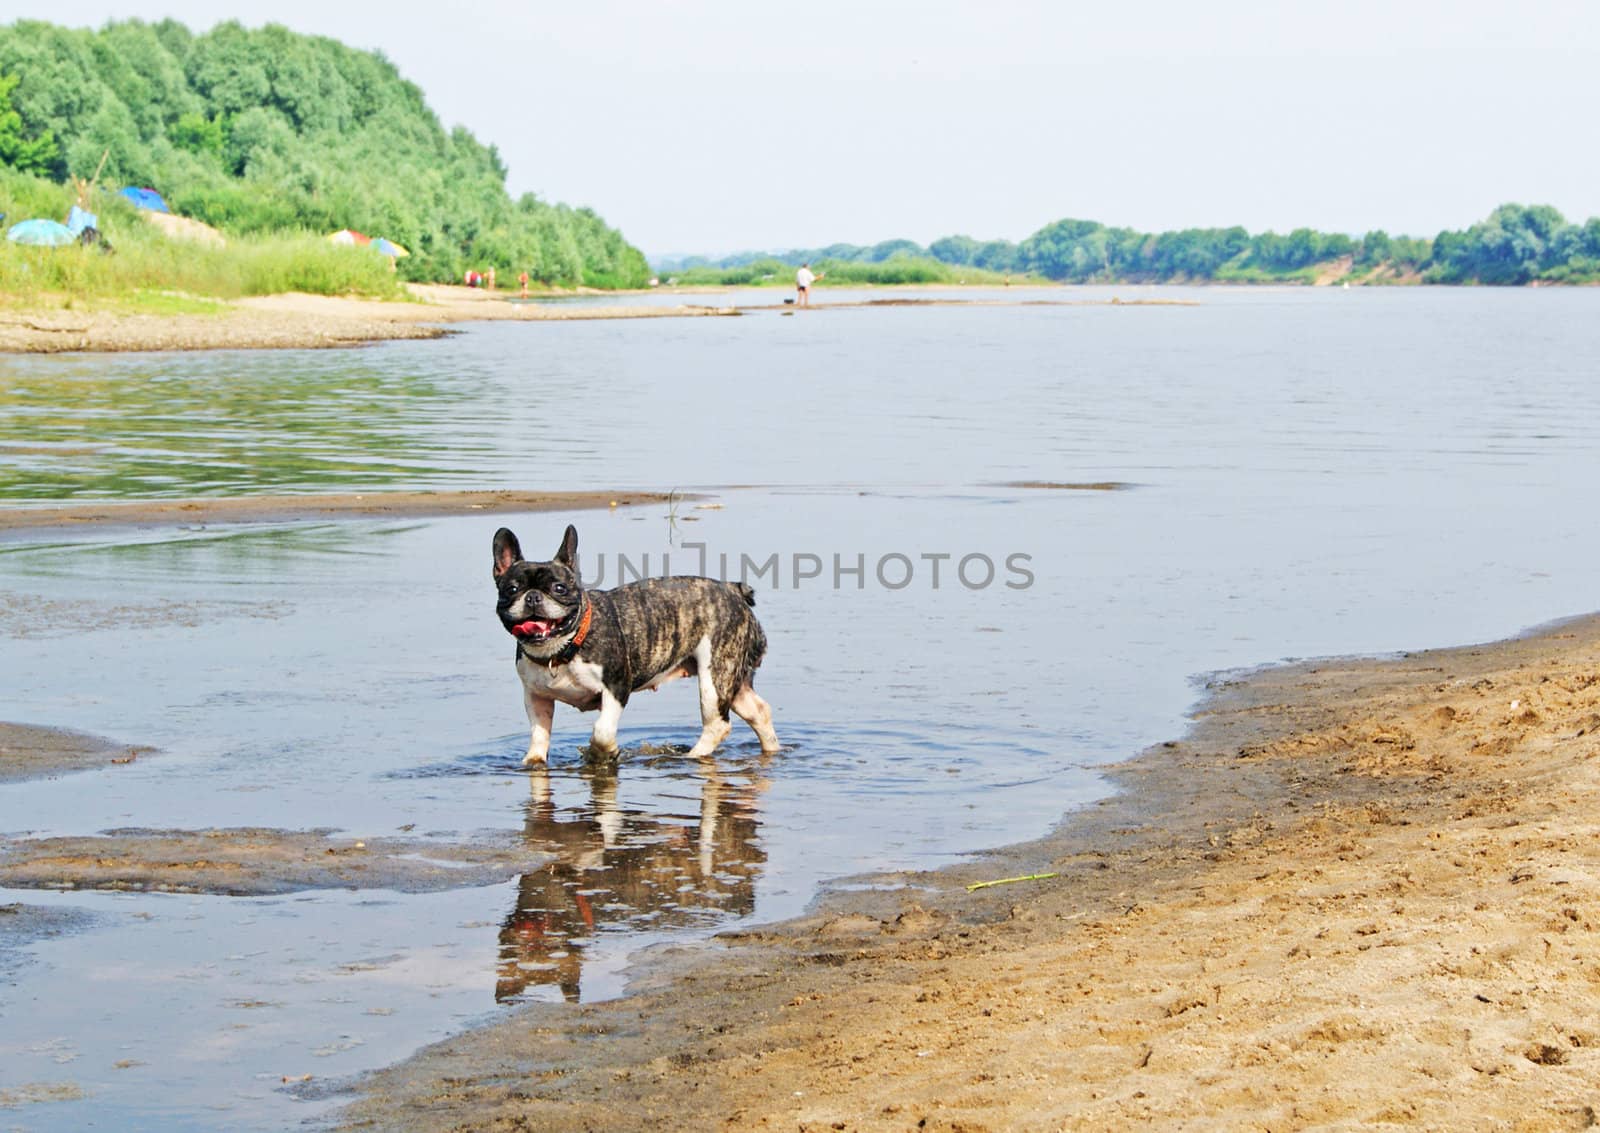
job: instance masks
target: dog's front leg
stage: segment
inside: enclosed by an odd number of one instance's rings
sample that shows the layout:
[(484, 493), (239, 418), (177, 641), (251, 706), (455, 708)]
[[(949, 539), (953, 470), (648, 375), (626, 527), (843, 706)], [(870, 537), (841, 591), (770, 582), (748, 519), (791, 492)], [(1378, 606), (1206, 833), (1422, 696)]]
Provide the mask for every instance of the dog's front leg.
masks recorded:
[(555, 700), (527, 691), (525, 698), (531, 730), (530, 745), (523, 761), (524, 766), (546, 764), (550, 742)]
[(616, 741), (618, 725), (623, 705), (607, 688), (601, 691), (601, 700), (598, 717), (592, 732), (590, 750), (592, 755), (616, 756), (619, 750)]

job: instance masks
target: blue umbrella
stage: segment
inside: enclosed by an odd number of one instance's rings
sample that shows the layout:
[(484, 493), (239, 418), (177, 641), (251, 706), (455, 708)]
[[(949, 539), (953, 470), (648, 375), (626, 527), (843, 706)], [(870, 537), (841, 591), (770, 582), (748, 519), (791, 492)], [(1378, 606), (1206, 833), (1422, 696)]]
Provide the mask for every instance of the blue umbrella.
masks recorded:
[(129, 186), (121, 190), (120, 194), (137, 207), (146, 210), (164, 213), (172, 211), (160, 194), (152, 189)]
[(373, 239), (369, 246), (382, 254), (393, 258), (409, 256), (409, 250), (385, 238), (379, 237)]
[(46, 219), (32, 219), (20, 222), (12, 226), (7, 233), (7, 239), (13, 243), (42, 246), (61, 246), (74, 243), (77, 239), (76, 234), (64, 224), (57, 221)]

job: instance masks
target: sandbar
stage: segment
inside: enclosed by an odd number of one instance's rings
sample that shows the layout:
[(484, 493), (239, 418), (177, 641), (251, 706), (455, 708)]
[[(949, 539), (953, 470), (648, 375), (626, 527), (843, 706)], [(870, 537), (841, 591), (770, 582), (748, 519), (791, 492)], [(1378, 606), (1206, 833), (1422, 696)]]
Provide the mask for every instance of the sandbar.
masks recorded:
[(572, 303), (515, 302), (510, 294), (441, 284), (407, 284), (409, 301), (289, 293), (229, 300), (195, 300), (196, 311), (184, 313), (140, 313), (138, 309), (54, 300), (36, 309), (0, 305), (0, 353), (34, 354), (266, 349), (315, 349), (360, 346), (385, 341), (445, 337), (453, 325), (480, 322), (564, 322), (594, 320), (718, 317), (868, 308), (1075, 306), (1196, 306), (1194, 300), (1157, 298), (1099, 299), (888, 297), (863, 299), (817, 300), (808, 309), (784, 302), (741, 304), (584, 302), (593, 292), (576, 294)]
[(0, 507), (0, 533), (46, 529), (121, 526), (139, 527), (220, 523), (285, 522), (315, 519), (443, 516), (480, 512), (484, 514), (609, 508), (692, 498), (679, 493), (620, 491), (461, 490), (457, 491), (386, 491), (118, 502), (103, 502)]
[(412, 302), (290, 293), (208, 303), (211, 309), (193, 313), (153, 314), (81, 304), (65, 310), (60, 303), (49, 309), (18, 309), (0, 306), (0, 353), (136, 352), (229, 349), (309, 349), (359, 346), (380, 341), (443, 338), (452, 324), (493, 320), (523, 322), (719, 316), (738, 315), (732, 308), (703, 305), (592, 304), (586, 305), (514, 303), (467, 288), (438, 285), (409, 285)]

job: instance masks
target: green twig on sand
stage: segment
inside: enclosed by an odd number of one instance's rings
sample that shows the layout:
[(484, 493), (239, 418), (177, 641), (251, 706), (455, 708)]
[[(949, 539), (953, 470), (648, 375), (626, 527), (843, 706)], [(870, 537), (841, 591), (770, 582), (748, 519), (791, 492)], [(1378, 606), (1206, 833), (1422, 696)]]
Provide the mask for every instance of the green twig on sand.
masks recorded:
[(979, 889), (1020, 882), (1049, 879), (1057, 877), (1059, 873), (1053, 872), (1048, 872), (973, 883), (966, 887), (969, 892)]
[(677, 490), (674, 488), (669, 490), (667, 498), (668, 510), (666, 517), (668, 521), (669, 530), (668, 537), (669, 546), (675, 546), (674, 540), (678, 533), (678, 525), (679, 521), (678, 510)]

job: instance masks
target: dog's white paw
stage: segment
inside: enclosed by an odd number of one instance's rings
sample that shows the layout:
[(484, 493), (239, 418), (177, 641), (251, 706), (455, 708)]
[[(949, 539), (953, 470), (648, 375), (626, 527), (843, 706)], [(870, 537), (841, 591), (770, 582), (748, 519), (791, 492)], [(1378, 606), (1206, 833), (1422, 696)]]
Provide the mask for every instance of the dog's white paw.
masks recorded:
[(714, 718), (704, 725), (702, 733), (695, 744), (688, 753), (690, 757), (703, 758), (712, 754), (731, 733), (731, 723), (724, 719)]

